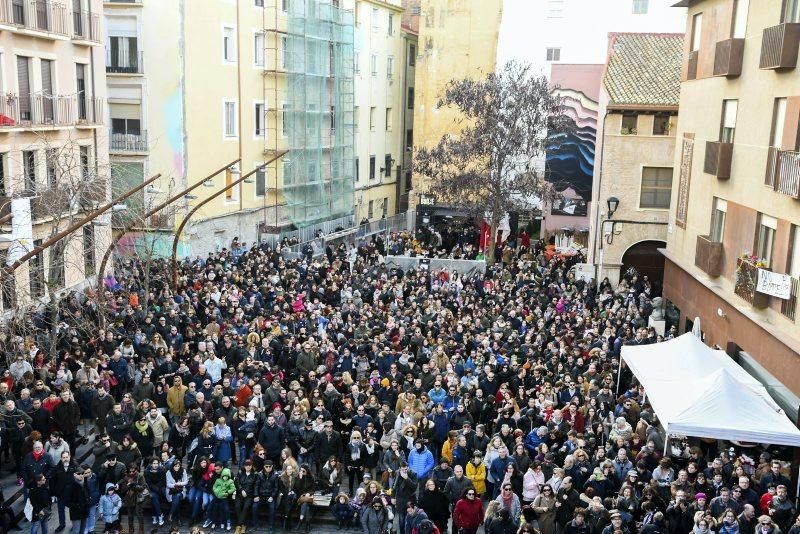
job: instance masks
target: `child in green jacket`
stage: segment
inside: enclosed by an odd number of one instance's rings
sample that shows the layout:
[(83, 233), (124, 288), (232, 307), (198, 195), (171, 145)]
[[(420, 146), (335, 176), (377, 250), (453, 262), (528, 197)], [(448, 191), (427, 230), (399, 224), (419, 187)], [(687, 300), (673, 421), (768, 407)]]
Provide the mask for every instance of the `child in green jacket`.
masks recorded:
[(234, 497), (236, 492), (235, 484), (231, 477), (231, 473), (229, 469), (225, 468), (218, 479), (214, 483), (212, 488), (213, 498), (208, 511), (208, 518), (203, 526), (207, 529), (210, 525), (212, 530), (215, 529), (217, 524), (221, 527), (226, 526), (228, 531), (231, 529), (230, 510), (228, 500)]

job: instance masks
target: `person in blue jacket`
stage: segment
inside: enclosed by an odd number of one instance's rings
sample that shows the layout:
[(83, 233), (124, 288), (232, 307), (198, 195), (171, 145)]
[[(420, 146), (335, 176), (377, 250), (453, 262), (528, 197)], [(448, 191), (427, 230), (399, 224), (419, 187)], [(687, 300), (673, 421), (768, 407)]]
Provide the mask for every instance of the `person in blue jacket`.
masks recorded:
[[(514, 459), (508, 455), (508, 450), (505, 446), (501, 446), (498, 450), (498, 457), (492, 461), (489, 467), (489, 471), (495, 481), (502, 481), (505, 475), (505, 471), (508, 465), (516, 463)], [(493, 493), (493, 498), (495, 498), (499, 495), (501, 484), (497, 483), (495, 486)]]
[(429, 417), (433, 424), (433, 434), (431, 438), (434, 457), (436, 462), (441, 454), (442, 446), (447, 439), (450, 426), (450, 415), (444, 411), (441, 403), (436, 404), (433, 412)]
[(548, 432), (547, 426), (533, 427), (526, 437), (524, 443), (530, 457), (534, 459), (539, 452), (538, 449), (539, 445), (547, 440)]
[(409, 453), (408, 460), (409, 469), (416, 475), (420, 489), (424, 487), (424, 485), (431, 473), (435, 464), (433, 454), (426, 447), (423, 439), (419, 438), (415, 442), (415, 448)]

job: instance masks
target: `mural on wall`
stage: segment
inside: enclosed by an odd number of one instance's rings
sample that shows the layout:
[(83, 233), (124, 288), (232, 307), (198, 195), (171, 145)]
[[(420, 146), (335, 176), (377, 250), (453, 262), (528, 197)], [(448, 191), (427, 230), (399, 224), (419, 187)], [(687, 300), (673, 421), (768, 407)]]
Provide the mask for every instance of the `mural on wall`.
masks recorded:
[[(562, 192), (568, 188), (573, 188), (586, 203), (591, 200), (595, 155), (598, 113), (598, 103), (578, 90), (561, 88), (555, 92), (563, 97), (566, 113), (573, 124), (570, 132), (549, 138), (554, 142), (547, 151), (546, 160), (546, 170), (549, 181), (554, 184), (557, 191)], [(573, 215), (587, 215), (584, 208), (570, 214)], [(561, 145), (556, 148), (555, 141)]]
[(171, 152), (173, 168), (175, 176), (183, 177), (184, 171), (184, 141), (182, 100), (180, 87), (176, 87), (175, 91), (169, 97), (162, 106), (162, 112), (164, 123), (167, 129), (166, 136)]

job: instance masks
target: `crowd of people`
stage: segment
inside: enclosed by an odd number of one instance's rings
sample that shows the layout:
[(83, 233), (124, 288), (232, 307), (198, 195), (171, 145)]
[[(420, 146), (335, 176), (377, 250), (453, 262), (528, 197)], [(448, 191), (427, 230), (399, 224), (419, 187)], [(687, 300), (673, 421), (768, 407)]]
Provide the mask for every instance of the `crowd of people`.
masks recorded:
[[(146, 511), (154, 527), (244, 530), (254, 526), (310, 531), (314, 515), (331, 514), (341, 528), (356, 528), (368, 534), (488, 533), (593, 534), (800, 534), (792, 491), (782, 463), (765, 452), (758, 456), (702, 439), (667, 444), (642, 389), (624, 368), (618, 376), (622, 345), (654, 343), (661, 339), (647, 323), (655, 288), (632, 274), (623, 292), (575, 278), (570, 268), (583, 258), (558, 256), (542, 242), (518, 239), (499, 247), (497, 261), (482, 274), (390, 269), (379, 261), (386, 252), (381, 241), (361, 242), (354, 252), (344, 243), (317, 258), (283, 259), (279, 248), (238, 246), (180, 264), (178, 291), (170, 290), (167, 264), (126, 261), (116, 271), (101, 310), (92, 294), (66, 296), (57, 308), (35, 313), (10, 327), (1, 344), (9, 362), (0, 384), (2, 453), (23, 487), (32, 533), (46, 533), (50, 513), (58, 513), (58, 532), (69, 524), (73, 534), (89, 534), (101, 519), (107, 531), (144, 532)], [(91, 440), (91, 457), (77, 458), (77, 448)], [(476, 247), (456, 240), (451, 247)]]

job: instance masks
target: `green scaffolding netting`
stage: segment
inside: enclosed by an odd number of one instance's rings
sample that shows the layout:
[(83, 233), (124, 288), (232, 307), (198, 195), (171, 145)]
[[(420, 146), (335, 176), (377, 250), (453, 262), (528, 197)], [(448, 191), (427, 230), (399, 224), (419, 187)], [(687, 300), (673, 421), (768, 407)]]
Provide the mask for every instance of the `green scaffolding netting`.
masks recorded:
[(289, 3), (286, 45), (287, 96), (283, 111), (284, 130), (288, 138), (289, 152), (285, 157), (283, 190), (289, 219), (298, 227), (305, 227), (316, 222), (351, 214), (354, 208), (354, 147), (355, 135), (353, 62), (354, 30), (353, 12), (332, 5), (331, 0), (296, 0)]

